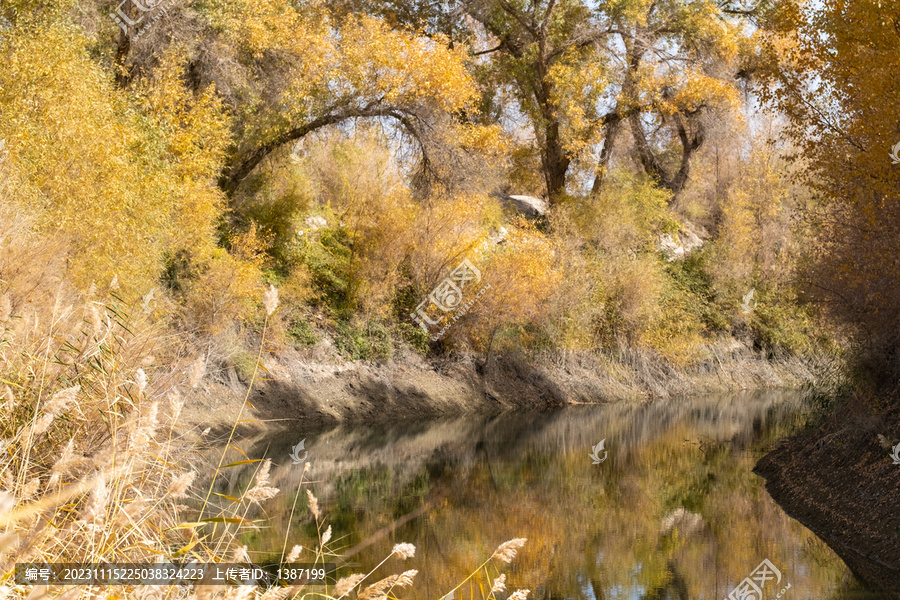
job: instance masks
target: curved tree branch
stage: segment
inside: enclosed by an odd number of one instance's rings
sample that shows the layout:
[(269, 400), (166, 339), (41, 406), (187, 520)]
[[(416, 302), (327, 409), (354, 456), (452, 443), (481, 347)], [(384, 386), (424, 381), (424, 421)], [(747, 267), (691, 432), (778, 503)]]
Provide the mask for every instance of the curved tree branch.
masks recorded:
[(672, 180), (672, 185), (670, 189), (677, 194), (684, 188), (687, 182), (690, 171), (691, 159), (693, 155), (700, 147), (704, 140), (704, 130), (702, 124), (696, 119), (692, 118), (692, 114), (688, 114), (687, 119), (693, 121), (689, 131), (685, 123), (685, 118), (679, 114), (675, 114), (675, 121), (678, 134), (682, 147), (682, 155), (681, 164), (678, 172)]
[(518, 22), (523, 28), (526, 31), (531, 35), (533, 39), (538, 39), (539, 34), (535, 27), (528, 23), (523, 16), (516, 11), (506, 0), (498, 0), (498, 2), (502, 8)]
[(544, 16), (540, 25), (540, 29), (541, 37), (546, 37), (546, 33), (548, 25), (552, 15), (552, 12), (556, 4), (556, 0), (549, 0)]
[[(674, 115), (674, 122), (679, 141), (682, 147), (682, 155), (678, 172), (672, 175), (667, 172), (648, 142), (642, 126), (640, 113), (633, 114), (629, 119), (633, 139), (638, 158), (645, 171), (656, 178), (661, 186), (677, 194), (683, 190), (687, 182), (690, 171), (690, 162), (693, 155), (701, 146), (704, 140), (704, 131), (701, 123), (695, 118), (699, 110), (685, 115), (679, 114)], [(685, 116), (694, 122), (685, 124)]]
[(502, 42), (501, 44), (493, 48), (481, 51), (476, 51), (471, 54), (474, 56), (479, 56), (499, 51), (505, 48)]
[(236, 157), (219, 178), (219, 187), (229, 195), (233, 193), (244, 179), (253, 171), (258, 164), (274, 151), (285, 144), (302, 138), (316, 130), (354, 118), (390, 117), (401, 123), (408, 132), (418, 139), (417, 131), (412, 122), (417, 116), (397, 107), (369, 106), (363, 107), (346, 107), (334, 110), (318, 118), (287, 131), (279, 136), (247, 153)]
[(655, 176), (664, 187), (668, 187), (668, 178), (662, 165), (654, 153), (648, 142), (641, 123), (641, 113), (636, 113), (629, 118), (629, 123), (638, 159), (644, 169), (647, 173)]
[(591, 191), (591, 197), (595, 198), (600, 192), (607, 174), (610, 160), (617, 136), (621, 127), (622, 117), (618, 112), (613, 112), (603, 116), (603, 148), (595, 171), (595, 175)]

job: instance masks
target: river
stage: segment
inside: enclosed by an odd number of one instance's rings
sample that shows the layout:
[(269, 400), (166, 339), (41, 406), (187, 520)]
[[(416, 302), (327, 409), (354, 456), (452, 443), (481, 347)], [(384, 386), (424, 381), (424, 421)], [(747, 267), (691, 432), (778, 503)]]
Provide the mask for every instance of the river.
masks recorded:
[[(297, 562), (310, 561), (316, 538), (330, 525), (333, 537), (328, 546), (342, 558), (338, 576), (367, 572), (387, 558), (394, 544), (408, 542), (417, 547), (413, 559), (389, 558), (365, 583), (411, 569), (419, 570), (412, 588), (393, 590), (400, 599), (482, 599), (496, 576), (506, 574), (508, 593), (520, 588), (531, 590), (530, 600), (605, 600), (724, 599), (748, 577), (768, 599), (872, 599), (880, 597), (864, 590), (837, 556), (809, 530), (786, 515), (767, 494), (763, 480), (751, 472), (756, 461), (780, 439), (803, 425), (801, 396), (796, 393), (768, 392), (623, 404), (573, 406), (557, 410), (415, 422), (343, 426), (321, 432), (282, 427), (233, 444), (249, 457), (272, 460), (270, 485), (280, 489), (278, 496), (249, 507), (246, 517), (256, 524), (237, 533), (255, 562), (279, 563), (283, 548), (299, 544), (305, 548)], [(238, 498), (253, 484), (259, 462), (222, 469), (213, 491)], [(457, 590), (447, 594), (488, 559), (500, 544), (515, 537), (528, 540), (510, 565), (493, 560)], [(309, 510), (307, 489), (317, 496), (322, 516), (317, 525)], [(307, 472), (290, 457), (293, 447), (304, 441), (296, 455), (311, 464)], [(245, 459), (232, 449), (225, 462)], [(207, 458), (215, 466), (222, 449)]]

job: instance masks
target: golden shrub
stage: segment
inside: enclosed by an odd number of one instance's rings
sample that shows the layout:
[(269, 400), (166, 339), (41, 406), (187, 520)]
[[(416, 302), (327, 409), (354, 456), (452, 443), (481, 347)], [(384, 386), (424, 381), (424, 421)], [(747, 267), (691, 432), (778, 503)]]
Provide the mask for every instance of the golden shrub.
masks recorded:
[(59, 231), (68, 241), (68, 277), (84, 290), (93, 282), (103, 286), (117, 276), (123, 294), (131, 299), (151, 288), (160, 271), (165, 253), (211, 246), (214, 227), (222, 202), (213, 180), (227, 136), (219, 107), (210, 95), (195, 97), (180, 84), (177, 56), (168, 61), (157, 79), (145, 81), (133, 101), (115, 89), (104, 71), (84, 50), (87, 41), (71, 28), (53, 25), (16, 30), (6, 37), (0, 51), (0, 122), (16, 124), (0, 133), (12, 150), (3, 168), (13, 170), (19, 197), (34, 211), (44, 232)]
[(465, 316), (457, 330), (451, 329), (453, 339), (461, 339), (464, 335), (478, 347), (485, 350), (492, 349), (497, 333), (504, 329), (516, 329), (521, 335), (523, 327), (539, 325), (546, 316), (544, 312), (561, 281), (561, 272), (557, 270), (554, 250), (549, 240), (530, 223), (518, 217), (515, 222), (505, 226), (508, 231), (504, 243), (485, 249), (478, 263), (483, 276), (480, 286), (486, 290)]
[(499, 222), (499, 212), (495, 201), (481, 194), (467, 194), (447, 195), (438, 192), (422, 206), (409, 233), (411, 242), (410, 259), (410, 275), (413, 282), (426, 292), (431, 290), (442, 278), (464, 258), (468, 257), (477, 263), (486, 241), (489, 228)]
[(411, 232), (418, 209), (394, 164), (390, 161), (390, 151), (383, 140), (374, 133), (363, 132), (356, 140), (349, 140), (338, 134), (311, 148), (301, 166), (310, 185), (316, 211), (324, 215), (327, 225), (321, 230), (314, 230), (302, 219), (296, 226), (303, 234), (296, 243), (304, 247), (308, 264), (323, 277), (326, 270), (330, 279), (339, 281), (339, 302), (344, 308), (361, 310), (370, 315), (385, 314), (399, 281), (399, 266), (409, 253)]
[(250, 261), (236, 259), (223, 249), (217, 249), (211, 255), (208, 261), (201, 265), (199, 274), (188, 282), (184, 302), (184, 316), (188, 327), (201, 333), (215, 335), (223, 333), (235, 323), (248, 322), (256, 315), (259, 303), (263, 295), (262, 277), (258, 268)]

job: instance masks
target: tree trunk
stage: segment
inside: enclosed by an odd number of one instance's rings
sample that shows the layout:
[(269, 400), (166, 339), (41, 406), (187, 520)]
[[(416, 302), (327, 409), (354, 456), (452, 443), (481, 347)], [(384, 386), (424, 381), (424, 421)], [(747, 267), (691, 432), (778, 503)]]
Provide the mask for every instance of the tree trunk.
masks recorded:
[(684, 116), (677, 114), (673, 117), (675, 126), (682, 149), (682, 155), (678, 171), (673, 174), (668, 174), (652, 149), (643, 130), (640, 113), (631, 116), (629, 120), (638, 158), (644, 169), (647, 173), (656, 178), (661, 186), (673, 192), (673, 198), (683, 190), (688, 180), (691, 160), (694, 154), (701, 146), (704, 140), (704, 128), (695, 115), (688, 115), (688, 121), (686, 125)]
[(607, 120), (604, 126), (604, 145), (597, 166), (591, 192), (591, 198), (595, 198), (599, 194), (608, 172), (608, 167), (617, 136), (621, 128), (621, 117), (616, 113), (607, 114)]
[(566, 174), (571, 161), (566, 155), (559, 136), (559, 122), (554, 120), (546, 129), (546, 141), (543, 156), (543, 166), (549, 202), (554, 203), (566, 190)]

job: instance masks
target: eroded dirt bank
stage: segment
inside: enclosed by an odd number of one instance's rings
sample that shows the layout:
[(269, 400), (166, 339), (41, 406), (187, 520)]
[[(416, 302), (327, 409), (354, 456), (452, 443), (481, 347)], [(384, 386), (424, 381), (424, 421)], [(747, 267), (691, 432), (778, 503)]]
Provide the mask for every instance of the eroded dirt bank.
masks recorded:
[[(291, 349), (267, 358), (249, 397), (252, 405), (241, 414), (242, 430), (262, 426), (263, 421), (293, 420), (312, 427), (347, 422), (417, 419), (480, 412), (497, 412), (514, 408), (539, 408), (569, 404), (642, 400), (730, 390), (799, 387), (813, 380), (815, 368), (810, 362), (795, 358), (771, 362), (736, 341), (708, 348), (708, 359), (681, 369), (655, 357), (639, 354), (609, 356), (584, 353), (549, 353), (526, 358), (510, 355), (492, 357), (486, 365), (480, 357), (465, 355), (429, 361), (412, 352), (399, 353), (385, 363), (343, 361), (327, 345), (302, 352)], [(188, 401), (186, 416), (202, 430), (209, 426), (216, 432), (233, 425), (242, 404), (247, 386), (233, 375), (222, 374), (221, 382), (200, 388)]]
[(757, 463), (755, 472), (765, 478), (768, 491), (785, 512), (802, 523), (829, 545), (858, 577), (870, 585), (885, 592), (889, 598), (900, 598), (900, 467), (890, 458), (891, 446), (899, 441), (890, 436), (900, 431), (900, 416), (896, 412), (880, 414), (861, 401), (855, 401), (843, 407), (821, 427), (786, 440)]

